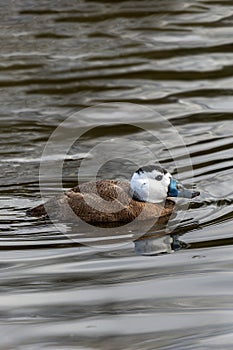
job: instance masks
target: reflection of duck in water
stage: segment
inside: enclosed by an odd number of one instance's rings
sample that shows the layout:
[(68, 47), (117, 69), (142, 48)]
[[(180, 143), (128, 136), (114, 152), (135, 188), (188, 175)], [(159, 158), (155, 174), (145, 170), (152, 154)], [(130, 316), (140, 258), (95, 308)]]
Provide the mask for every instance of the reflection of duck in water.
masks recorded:
[(102, 180), (95, 182), (88, 182), (75, 187), (67, 191), (62, 195), (32, 209), (28, 210), (29, 215), (38, 217), (52, 215), (62, 220), (66, 220), (72, 217), (74, 213), (83, 220), (89, 223), (112, 223), (117, 222), (128, 223), (137, 218), (141, 220), (153, 219), (158, 218), (162, 219), (170, 216), (174, 208), (175, 202), (170, 197), (179, 197), (192, 198), (201, 194), (196, 191), (191, 191), (186, 189), (174, 179), (168, 171), (157, 165), (147, 165), (137, 170), (133, 175), (130, 182), (119, 180)]
[(149, 256), (163, 254), (168, 253), (172, 253), (173, 251), (181, 249), (181, 245), (183, 242), (179, 241), (177, 236), (173, 235), (164, 234), (158, 235), (160, 234), (157, 234), (153, 235), (146, 235), (135, 241), (134, 242), (135, 247), (135, 251), (138, 255), (142, 255)]
[(165, 229), (166, 227), (161, 226), (159, 230), (148, 232), (134, 241), (135, 249), (136, 254), (148, 256), (157, 255), (168, 253), (171, 253), (178, 250), (187, 248), (190, 245), (180, 240), (180, 236), (193, 229), (197, 228), (200, 224), (196, 221), (192, 221), (187, 223), (182, 223), (181, 225), (175, 226), (175, 228), (171, 234), (166, 233)]

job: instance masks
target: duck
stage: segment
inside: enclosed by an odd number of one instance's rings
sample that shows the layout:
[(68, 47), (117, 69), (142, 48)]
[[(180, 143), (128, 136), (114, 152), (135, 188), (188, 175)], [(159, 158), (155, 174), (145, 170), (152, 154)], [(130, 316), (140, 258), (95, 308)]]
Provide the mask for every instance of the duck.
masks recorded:
[(176, 203), (175, 197), (193, 198), (200, 195), (200, 191), (191, 190), (186, 188), (178, 181), (164, 168), (156, 164), (149, 164), (141, 167), (134, 172), (130, 181), (122, 180), (101, 180), (83, 183), (72, 188), (64, 192), (63, 194), (49, 200), (45, 203), (28, 210), (27, 215), (38, 217), (42, 217), (57, 218), (62, 221), (72, 220), (76, 216), (87, 223), (92, 224), (130, 223), (136, 218), (140, 220), (148, 220), (157, 218), (161, 220), (169, 217), (174, 209)]

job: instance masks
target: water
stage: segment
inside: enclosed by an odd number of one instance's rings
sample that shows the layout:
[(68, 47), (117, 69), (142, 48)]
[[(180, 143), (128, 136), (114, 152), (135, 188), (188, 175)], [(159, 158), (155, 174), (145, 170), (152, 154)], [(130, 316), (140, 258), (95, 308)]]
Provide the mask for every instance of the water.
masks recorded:
[[(232, 27), (233, 5), (232, 1), (109, 1), (23, 1), (19, 0), (0, 3), (1, 22), (0, 84), (1, 158), (1, 208), (0, 212), (1, 284), (0, 299), (1, 349), (213, 349), (232, 349), (233, 343), (232, 277), (233, 257), (232, 221), (233, 217), (232, 98)], [(119, 140), (130, 140), (129, 154), (132, 161), (119, 159), (104, 164), (97, 176), (112, 178), (129, 176), (135, 161), (145, 163), (145, 148), (189, 186), (192, 181), (191, 170), (187, 167), (184, 147), (173, 139), (173, 129), (159, 124), (155, 117), (140, 112), (141, 107), (160, 113), (184, 139), (193, 167), (193, 182), (202, 195), (186, 210), (184, 202), (178, 203), (176, 216), (181, 222), (174, 237), (162, 233), (134, 243), (126, 229), (125, 236), (116, 229), (108, 240), (108, 250), (83, 245), (89, 234), (91, 244), (103, 244), (104, 237), (97, 236), (94, 228), (83, 234), (82, 228), (76, 231), (78, 239), (73, 240), (48, 222), (25, 217), (26, 209), (40, 202), (40, 190), (38, 180), (40, 161), (45, 144), (56, 127), (69, 116), (85, 108), (101, 103), (114, 104), (76, 119), (78, 131), (91, 128), (80, 143), (74, 144), (65, 162), (63, 184), (68, 189), (78, 180), (76, 170), (85, 154), (100, 142), (113, 139), (120, 148), (113, 148), (115, 157), (126, 149)], [(56, 193), (56, 173), (51, 166), (51, 173), (44, 185), (48, 195)], [(87, 170), (82, 175), (82, 180), (88, 180), (92, 175), (92, 162), (99, 153), (93, 151)], [(166, 138), (166, 147), (155, 140), (150, 131)], [(61, 155), (58, 148), (50, 162), (55, 165)], [(124, 115), (116, 111), (119, 102), (124, 103)], [(132, 125), (138, 121), (146, 130), (139, 130)], [(100, 126), (104, 122), (109, 125)]]

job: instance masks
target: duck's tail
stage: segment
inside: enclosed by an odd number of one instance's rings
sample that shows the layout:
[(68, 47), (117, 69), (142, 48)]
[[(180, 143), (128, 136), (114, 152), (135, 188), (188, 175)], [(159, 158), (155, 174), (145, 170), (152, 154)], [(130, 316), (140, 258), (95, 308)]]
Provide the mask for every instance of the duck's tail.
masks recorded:
[(42, 204), (39, 205), (33, 208), (31, 208), (26, 211), (26, 215), (28, 216), (39, 217), (43, 217), (47, 216), (47, 213), (44, 205)]

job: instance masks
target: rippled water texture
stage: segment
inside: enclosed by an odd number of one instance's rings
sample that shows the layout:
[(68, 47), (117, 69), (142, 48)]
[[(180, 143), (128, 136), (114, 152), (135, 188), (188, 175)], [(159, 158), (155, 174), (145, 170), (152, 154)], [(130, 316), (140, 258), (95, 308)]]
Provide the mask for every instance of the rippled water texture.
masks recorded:
[[(1, 269), (0, 280), (0, 349), (41, 349), (135, 349), (233, 349), (233, 343), (233, 234), (233, 155), (232, 87), (233, 45), (233, 0), (127, 1), (17, 0), (0, 2), (1, 49), (0, 54), (0, 136), (1, 162), (0, 183), (1, 187), (0, 228)], [(193, 201), (188, 210), (184, 210), (185, 202), (178, 202), (175, 220), (180, 220), (173, 236), (161, 231), (136, 242), (131, 241), (131, 231), (119, 232), (119, 227), (108, 235), (108, 249), (94, 249), (92, 244), (104, 245), (106, 237), (99, 237), (97, 228), (89, 228), (88, 233), (80, 227), (66, 236), (58, 228), (46, 221), (25, 217), (26, 209), (39, 203), (41, 198), (38, 179), (40, 160), (46, 142), (57, 126), (69, 116), (76, 114), (76, 130), (92, 129), (73, 145), (64, 164), (63, 185), (67, 189), (77, 182), (77, 169), (85, 155), (99, 143), (107, 140), (118, 141), (112, 151), (114, 159), (99, 170), (98, 177), (127, 178), (134, 169), (134, 162), (145, 163), (145, 149), (187, 185), (193, 185), (201, 191), (201, 196)], [(55, 149), (54, 154), (48, 159), (50, 172), (44, 180), (44, 187), (49, 197), (57, 192), (55, 172), (52, 165), (61, 158), (60, 149)], [(183, 139), (193, 165), (193, 173), (187, 166), (186, 148), (173, 137), (175, 129)], [(81, 180), (88, 180), (92, 175), (91, 160), (101, 153), (93, 151)], [(101, 103), (109, 103), (93, 113), (83, 115), (83, 109)], [(122, 139), (131, 141), (128, 151), (131, 159), (122, 159), (121, 151), (126, 149)], [(159, 123), (155, 113), (142, 113), (140, 107), (159, 113), (168, 124)], [(137, 122), (145, 127), (139, 130), (133, 125)], [(163, 137), (164, 143), (158, 142), (158, 136)]]

